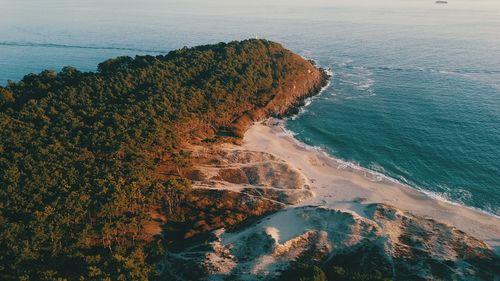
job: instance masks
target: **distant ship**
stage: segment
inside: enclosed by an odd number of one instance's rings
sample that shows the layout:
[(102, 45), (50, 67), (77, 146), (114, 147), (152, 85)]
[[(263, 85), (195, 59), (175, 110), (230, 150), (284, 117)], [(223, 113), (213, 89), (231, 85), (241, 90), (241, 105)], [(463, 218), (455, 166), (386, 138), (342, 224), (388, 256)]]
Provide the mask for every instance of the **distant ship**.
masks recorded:
[(434, 3), (438, 4), (448, 4), (448, 1), (445, 1), (439, 0)]

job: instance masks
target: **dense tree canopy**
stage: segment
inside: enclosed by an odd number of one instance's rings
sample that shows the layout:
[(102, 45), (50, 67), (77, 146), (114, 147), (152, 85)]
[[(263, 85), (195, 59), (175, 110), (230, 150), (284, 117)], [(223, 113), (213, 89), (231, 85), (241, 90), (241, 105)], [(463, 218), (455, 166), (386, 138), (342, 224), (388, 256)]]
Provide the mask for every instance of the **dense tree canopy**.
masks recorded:
[(184, 143), (198, 139), (210, 139), (218, 129), (228, 125), (245, 112), (266, 105), (274, 96), (282, 75), (294, 70), (288, 59), (292, 54), (277, 44), (262, 39), (173, 50), (165, 56), (118, 57), (99, 64), (98, 71), (85, 73), (71, 67), (64, 67), (61, 72), (48, 71), (27, 75), (17, 83), (9, 82), (0, 92), (0, 280), (145, 280), (155, 277), (154, 265), (161, 253), (161, 245), (143, 235), (144, 222), (150, 220), (149, 211), (167, 196), (178, 196), (188, 188), (189, 182), (179, 177), (161, 181), (152, 175), (159, 160), (182, 168), (189, 164), (189, 154), (183, 151)]

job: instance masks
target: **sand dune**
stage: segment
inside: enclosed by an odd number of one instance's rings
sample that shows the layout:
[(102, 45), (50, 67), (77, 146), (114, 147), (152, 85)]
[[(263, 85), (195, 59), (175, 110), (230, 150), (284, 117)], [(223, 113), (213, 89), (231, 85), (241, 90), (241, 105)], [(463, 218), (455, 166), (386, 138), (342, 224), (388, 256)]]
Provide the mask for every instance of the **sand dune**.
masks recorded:
[(212, 232), (207, 239), (189, 246), (179, 252), (166, 254), (162, 274), (166, 279), (174, 277), (179, 280), (263, 280), (274, 277), (295, 261), (319, 265), (326, 270), (335, 266), (362, 267), (366, 272), (379, 271), (398, 280), (491, 280), (500, 274), (497, 267), (500, 258), (492, 250), (499, 251), (500, 219), (467, 208), (439, 201), (408, 187), (362, 170), (355, 169), (320, 152), (305, 147), (285, 132), (279, 119), (255, 124), (246, 132), (242, 146), (230, 144), (216, 145), (212, 147), (194, 147), (195, 168), (191, 177), (195, 188), (243, 194), (255, 202), (267, 202), (284, 208), (243, 227), (227, 231), (223, 228)]
[(202, 147), (193, 147), (196, 167), (191, 176), (194, 188), (203, 188), (228, 190), (241, 192), (241, 191), (270, 200), (286, 204), (296, 204), (312, 197), (309, 180), (303, 173), (285, 161), (269, 153), (256, 151), (251, 151), (244, 149), (240, 146), (229, 144), (224, 144), (208, 151)]
[(475, 237), (485, 241), (496, 253), (500, 252), (500, 219), (465, 207), (438, 200), (411, 188), (348, 166), (315, 150), (308, 149), (284, 131), (281, 120), (268, 120), (267, 122), (259, 123), (252, 126), (245, 135), (243, 146), (246, 150), (266, 152), (285, 161), (305, 175), (311, 183), (311, 189), (315, 195), (299, 204), (321, 206), (334, 209), (351, 211), (363, 216), (364, 206), (370, 203), (384, 203), (419, 216), (428, 217), (455, 227)]

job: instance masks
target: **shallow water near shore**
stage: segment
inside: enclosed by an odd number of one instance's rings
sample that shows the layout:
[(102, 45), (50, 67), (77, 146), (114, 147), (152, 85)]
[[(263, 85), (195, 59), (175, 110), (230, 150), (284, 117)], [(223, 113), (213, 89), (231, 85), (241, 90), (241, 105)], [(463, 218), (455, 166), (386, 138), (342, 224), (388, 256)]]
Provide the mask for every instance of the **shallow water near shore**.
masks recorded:
[(94, 71), (98, 63), (108, 58), (122, 55), (161, 54), (180, 47), (257, 37), (278, 41), (293, 51), (317, 61), (320, 66), (332, 68), (334, 75), (331, 85), (285, 125), (300, 141), (323, 150), (340, 159), (380, 173), (404, 183), (448, 200), (500, 216), (500, 35), (500, 4), (496, 1), (452, 1), (447, 5), (435, 5), (433, 1), (374, 1), (354, 3), (350, 1), (251, 1), (207, 1), (200, 4), (193, 1), (102, 1), (90, 0), (83, 3), (56, 0), (42, 1), (21, 1), (8, 0), (2, 3), (3, 14), (0, 20), (0, 85), (5, 85), (9, 79), (17, 81), (29, 72), (38, 72), (46, 68), (58, 70), (67, 65), (72, 65), (84, 71)]
[(307, 180), (307, 185), (314, 195), (299, 202), (295, 206), (314, 206), (350, 212), (360, 216), (367, 216), (366, 207), (374, 203), (387, 204), (415, 215), (436, 220), (442, 223), (453, 226), (486, 242), (496, 252), (500, 252), (500, 218), (471, 208), (438, 200), (384, 175), (333, 157), (322, 150), (305, 144), (294, 138), (288, 130), (282, 126), (283, 120), (270, 119), (269, 121), (253, 124), (246, 133), (243, 142), (243, 148), (251, 151), (272, 152), (274, 156), (284, 160), (286, 164), (300, 172)]

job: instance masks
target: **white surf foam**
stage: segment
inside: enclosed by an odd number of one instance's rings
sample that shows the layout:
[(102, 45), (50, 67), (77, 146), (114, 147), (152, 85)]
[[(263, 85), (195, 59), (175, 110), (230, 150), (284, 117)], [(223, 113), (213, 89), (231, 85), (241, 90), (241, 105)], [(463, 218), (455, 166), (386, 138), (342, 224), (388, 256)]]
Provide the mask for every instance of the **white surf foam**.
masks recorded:
[(298, 146), (311, 151), (314, 151), (326, 157), (335, 163), (337, 163), (337, 169), (342, 170), (350, 168), (359, 172), (362, 172), (365, 178), (372, 181), (379, 182), (385, 180), (399, 185), (403, 187), (412, 189), (424, 194), (429, 197), (446, 203), (480, 212), (487, 215), (495, 217), (500, 219), (500, 216), (483, 209), (467, 205), (463, 203), (454, 201), (444, 194), (439, 192), (432, 191), (418, 186), (412, 183), (403, 177), (402, 176), (403, 181), (399, 180), (387, 175), (369, 168), (364, 167), (359, 164), (337, 158), (329, 153), (323, 147), (309, 145), (295, 138), (299, 134), (286, 128), (285, 124), (286, 120), (282, 120), (279, 126), (281, 126), (283, 132), (282, 136), (289, 136)]
[(294, 115), (289, 117), (289, 119), (294, 120), (296, 120), (299, 116), (303, 114), (307, 111), (307, 107), (311, 105), (313, 101), (319, 98), (326, 90), (331, 84), (333, 80), (333, 76), (334, 74), (331, 68), (326, 68), (325, 71), (330, 77), (330, 78), (326, 85), (320, 89), (319, 93), (318, 94), (311, 97), (306, 98), (304, 101), (304, 105), (300, 107), (299, 111), (298, 113)]

